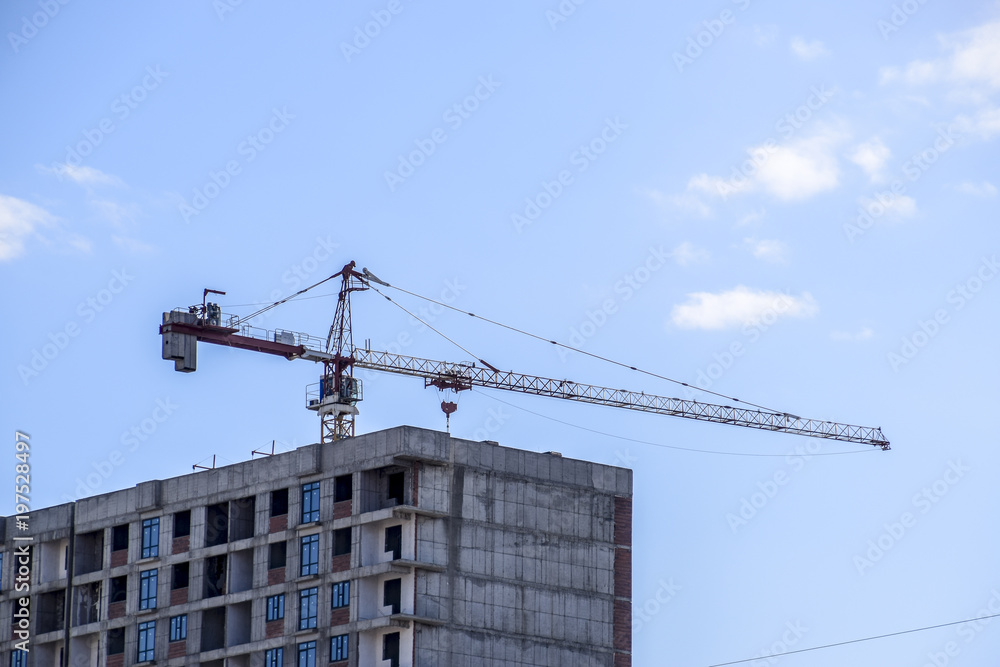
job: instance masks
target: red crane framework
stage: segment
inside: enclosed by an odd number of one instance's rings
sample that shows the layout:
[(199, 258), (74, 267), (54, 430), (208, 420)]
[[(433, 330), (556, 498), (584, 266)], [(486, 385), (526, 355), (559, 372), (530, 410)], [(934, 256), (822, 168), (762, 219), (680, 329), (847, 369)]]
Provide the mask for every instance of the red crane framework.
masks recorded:
[[(805, 418), (781, 412), (728, 406), (540, 377), (500, 370), (480, 359), (481, 367), (473, 363), (449, 363), (354, 347), (351, 324), (351, 293), (371, 289), (372, 283), (392, 287), (364, 269), (359, 273), (353, 260), (336, 274), (246, 318), (228, 317), (224, 323), (220, 306), (204, 301), (210, 293), (225, 294), (216, 290), (204, 290), (202, 305), (164, 313), (160, 329), (163, 345), (162, 358), (174, 361), (177, 372), (194, 372), (197, 367), (197, 341), (206, 342), (324, 364), (320, 382), (307, 387), (307, 408), (316, 411), (321, 419), (321, 442), (330, 442), (354, 436), (358, 402), (363, 399), (362, 382), (353, 376), (355, 367), (423, 378), (425, 387), (462, 391), (475, 387), (492, 388), (698, 420), (875, 446), (887, 451), (891, 446), (878, 427), (866, 427)], [(340, 276), (341, 286), (333, 322), (326, 341), (304, 334), (282, 330), (267, 331), (251, 326), (247, 320), (306, 291)], [(444, 402), (441, 407), (449, 418), (456, 404)]]

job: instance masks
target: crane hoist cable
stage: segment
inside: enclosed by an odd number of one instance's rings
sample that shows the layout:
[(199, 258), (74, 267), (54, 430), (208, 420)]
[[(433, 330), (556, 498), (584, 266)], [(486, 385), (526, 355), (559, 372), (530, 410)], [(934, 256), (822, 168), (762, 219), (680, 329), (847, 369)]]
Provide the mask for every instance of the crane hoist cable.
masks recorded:
[(546, 338), (504, 323), (463, 310), (442, 302), (385, 282), (378, 281), (386, 286), (396, 290), (469, 316), (538, 340), (624, 368), (640, 373), (722, 398), (779, 414), (788, 414), (782, 411), (697, 386), (625, 363)]
[[(776, 454), (731, 452), (683, 447), (633, 438), (613, 433), (606, 432), (583, 426), (577, 423), (563, 420), (505, 401), (490, 393), (473, 388), (472, 391), (515, 409), (531, 414), (535, 416), (567, 426), (599, 435), (629, 442), (661, 448), (696, 453), (747, 457), (787, 458), (789, 453)], [(875, 449), (865, 449), (848, 451), (811, 453), (804, 455), (809, 457), (824, 456), (836, 456), (850, 454), (860, 454), (878, 451)]]

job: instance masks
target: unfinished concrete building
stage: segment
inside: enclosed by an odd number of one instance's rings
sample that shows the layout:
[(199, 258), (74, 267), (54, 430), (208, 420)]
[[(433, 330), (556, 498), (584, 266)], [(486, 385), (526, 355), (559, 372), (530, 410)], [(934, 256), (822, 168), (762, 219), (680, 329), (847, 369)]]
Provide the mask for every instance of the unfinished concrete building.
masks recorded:
[[(340, 667), (522, 666), (545, 667), (625, 666), (631, 664), (631, 470), (450, 437), (447, 433), (401, 427), (169, 479), (143, 482), (136, 487), (30, 513), (27, 532), (19, 529), (13, 517), (3, 519), (4, 544), (0, 564), (0, 621), (12, 628), (1, 643), (4, 665), (120, 667), (144, 664), (262, 667), (333, 665)], [(30, 653), (17, 651), (14, 578), (25, 573), (15, 556), (15, 538), (33, 537), (30, 543)]]

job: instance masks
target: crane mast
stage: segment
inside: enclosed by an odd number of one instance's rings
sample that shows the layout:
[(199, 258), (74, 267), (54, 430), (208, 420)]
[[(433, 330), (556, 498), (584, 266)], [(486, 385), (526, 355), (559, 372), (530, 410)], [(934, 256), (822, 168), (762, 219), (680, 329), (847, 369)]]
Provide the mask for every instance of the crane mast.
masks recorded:
[(333, 357), (323, 360), (324, 371), (321, 381), (320, 396), (315, 408), (321, 418), (321, 442), (333, 441), (355, 436), (354, 417), (359, 413), (356, 405), (363, 397), (360, 381), (353, 377), (354, 362), (350, 296), (352, 292), (366, 289), (364, 276), (353, 269), (357, 265), (352, 261), (341, 270), (342, 282), (333, 322), (328, 333), (326, 351)]
[(307, 387), (306, 407), (317, 412), (321, 418), (321, 442), (330, 442), (354, 436), (354, 417), (358, 414), (357, 403), (363, 399), (362, 382), (354, 376), (354, 367), (422, 378), (426, 386), (460, 391), (478, 387), (497, 389), (737, 426), (875, 446), (887, 451), (891, 446), (879, 428), (808, 419), (785, 413), (728, 406), (528, 375), (473, 363), (449, 363), (354, 347), (352, 339), (350, 293), (369, 289), (370, 282), (387, 285), (365, 269), (357, 272), (353, 261), (340, 271), (342, 282), (333, 322), (325, 342), (307, 335), (283, 330), (269, 331), (259, 329), (236, 317), (230, 317), (224, 325), (218, 304), (209, 303), (164, 313), (160, 331), (163, 338), (163, 358), (173, 360), (177, 371), (192, 372), (197, 368), (197, 341), (230, 346), (284, 357), (322, 363), (324, 370), (319, 383)]

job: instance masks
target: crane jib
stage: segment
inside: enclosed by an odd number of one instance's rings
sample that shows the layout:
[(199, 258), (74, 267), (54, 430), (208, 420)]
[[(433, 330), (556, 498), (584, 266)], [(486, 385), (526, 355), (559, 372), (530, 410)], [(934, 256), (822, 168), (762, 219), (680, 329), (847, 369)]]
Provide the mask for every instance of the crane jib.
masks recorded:
[[(325, 352), (318, 349), (323, 342), (313, 337), (292, 332), (260, 330), (234, 318), (227, 325), (187, 312), (173, 311), (165, 314), (159, 331), (164, 337), (163, 358), (174, 361), (176, 371), (191, 372), (198, 366), (194, 341), (207, 342), (285, 357), (323, 363), (327, 375), (340, 373), (336, 369), (350, 366), (422, 378), (429, 385), (460, 390), (476, 387), (491, 388), (723, 424), (875, 446), (888, 450), (890, 446), (880, 429), (804, 418), (784, 413), (715, 404), (541, 377), (483, 367), (470, 363), (450, 363), (352, 347), (348, 337), (335, 337), (337, 345)], [(343, 309), (340, 316), (349, 320), (349, 309)]]
[(356, 349), (353, 355), (356, 367), (420, 377), (428, 380), (507, 390), (699, 420), (876, 446), (889, 450), (889, 444), (879, 428), (858, 426), (796, 417), (790, 415), (681, 399), (522, 374), (509, 371), (496, 371), (467, 364), (457, 364), (423, 359), (385, 352)]

